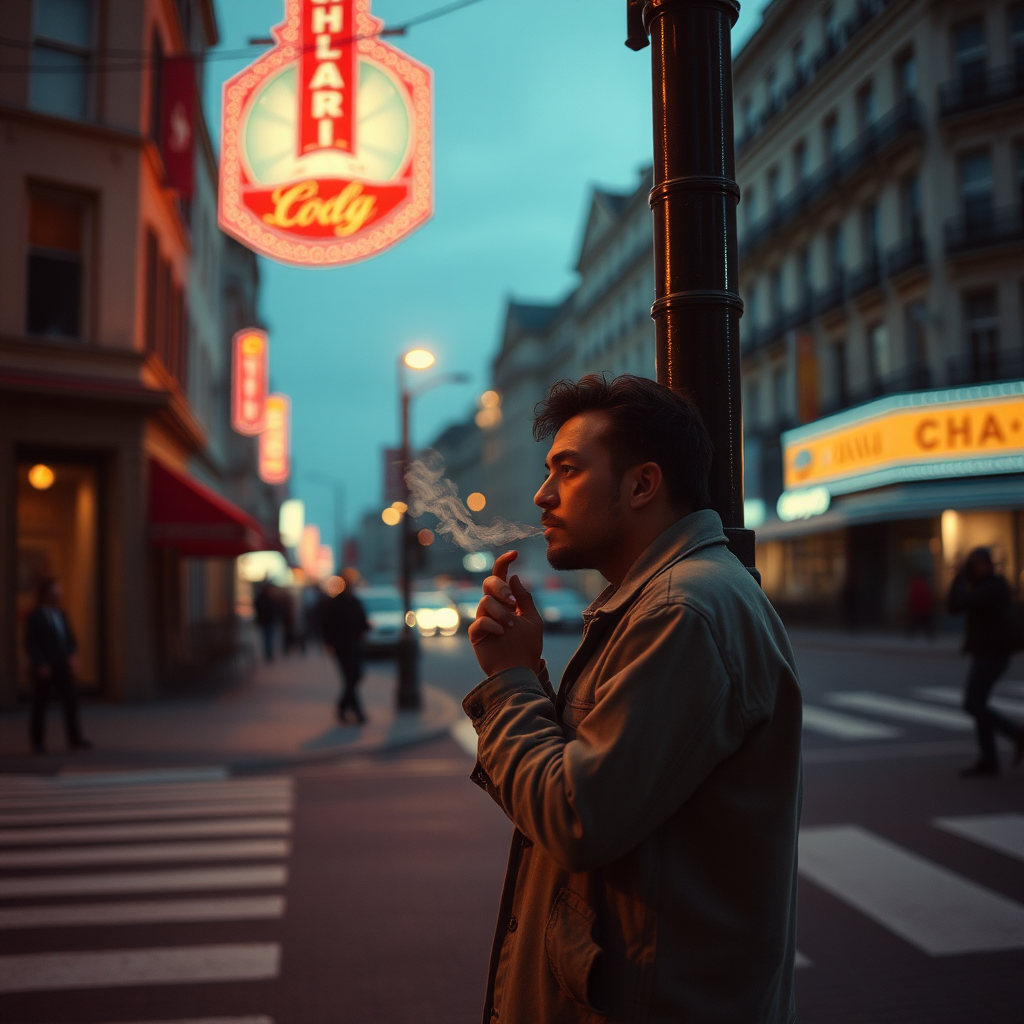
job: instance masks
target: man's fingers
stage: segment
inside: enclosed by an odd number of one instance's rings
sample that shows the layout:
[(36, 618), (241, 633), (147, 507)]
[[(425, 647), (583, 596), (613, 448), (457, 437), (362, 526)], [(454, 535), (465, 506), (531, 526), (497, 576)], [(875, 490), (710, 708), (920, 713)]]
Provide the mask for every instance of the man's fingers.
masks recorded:
[(477, 619), (488, 617), (504, 625), (510, 626), (514, 625), (514, 612), (503, 602), (492, 596), (488, 595), (481, 600), (477, 609)]
[(489, 617), (485, 616), (475, 620), (470, 626), (468, 630), (468, 635), (471, 643), (475, 644), (480, 642), (490, 636), (503, 636), (505, 631), (499, 623)]
[(506, 580), (508, 569), (511, 564), (518, 556), (518, 551), (512, 550), (501, 555), (496, 559), (492, 571), (492, 576), (496, 577), (504, 583)]
[(531, 594), (525, 587), (517, 575), (513, 575), (509, 582), (510, 587), (519, 607), (520, 613), (525, 617), (541, 622), (542, 618), (536, 607)]
[(496, 576), (490, 576), (484, 582), (483, 588), (484, 594), (495, 598), (509, 606), (514, 608), (516, 603), (513, 592), (507, 584), (501, 579)]

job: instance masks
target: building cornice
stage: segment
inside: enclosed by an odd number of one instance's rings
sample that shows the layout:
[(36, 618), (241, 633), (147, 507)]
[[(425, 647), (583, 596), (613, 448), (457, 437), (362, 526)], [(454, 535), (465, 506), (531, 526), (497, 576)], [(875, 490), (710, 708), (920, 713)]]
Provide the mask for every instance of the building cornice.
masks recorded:
[(136, 131), (88, 121), (81, 121), (61, 117), (7, 104), (0, 103), (0, 120), (25, 124), (46, 131), (51, 131), (64, 136), (69, 134), (81, 136), (98, 142), (118, 144), (135, 149), (142, 147), (146, 141), (144, 136)]

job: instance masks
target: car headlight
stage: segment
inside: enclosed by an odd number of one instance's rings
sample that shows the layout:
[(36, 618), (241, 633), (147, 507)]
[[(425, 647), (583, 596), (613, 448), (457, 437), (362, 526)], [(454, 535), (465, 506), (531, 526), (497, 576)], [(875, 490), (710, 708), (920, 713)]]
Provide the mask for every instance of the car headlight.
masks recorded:
[(448, 629), (457, 628), (459, 621), (459, 615), (456, 609), (448, 608), (441, 608), (436, 611), (435, 620), (437, 627), (443, 630)]
[(431, 630), (436, 629), (438, 624), (436, 614), (433, 609), (420, 609), (415, 613), (416, 623), (422, 631)]
[(561, 618), (561, 614), (558, 608), (549, 607), (544, 610), (543, 615), (545, 621), (552, 622), (558, 622)]

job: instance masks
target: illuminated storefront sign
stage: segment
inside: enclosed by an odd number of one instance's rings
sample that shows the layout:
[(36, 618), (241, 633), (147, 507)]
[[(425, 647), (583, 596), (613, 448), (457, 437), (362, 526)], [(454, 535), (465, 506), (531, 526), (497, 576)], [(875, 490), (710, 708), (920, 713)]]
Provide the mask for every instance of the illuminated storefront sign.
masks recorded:
[(787, 492), (823, 485), (834, 495), (906, 481), (1024, 472), (1024, 381), (892, 396), (783, 433), (784, 477)]
[(255, 329), (247, 329), (235, 333), (233, 340), (232, 404), (232, 426), (235, 431), (246, 436), (255, 436), (263, 430), (268, 386), (268, 345), (266, 332)]
[(378, 38), (384, 22), (371, 16), (369, 0), (286, 0), (284, 22), (272, 29), (276, 45), (225, 84), (223, 94), (219, 226), (253, 250), (288, 264), (329, 266), (350, 263), (381, 253), (424, 223), (432, 214), (431, 71)]
[(259, 478), (269, 484), (279, 484), (287, 481), (290, 474), (290, 399), (284, 394), (270, 394), (266, 401), (265, 426), (259, 438)]

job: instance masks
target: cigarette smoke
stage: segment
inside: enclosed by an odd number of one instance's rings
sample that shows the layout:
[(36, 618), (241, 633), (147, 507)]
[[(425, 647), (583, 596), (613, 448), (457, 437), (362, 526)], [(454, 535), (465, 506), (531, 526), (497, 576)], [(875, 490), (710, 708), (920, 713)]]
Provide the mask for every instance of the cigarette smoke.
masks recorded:
[(501, 518), (494, 518), (487, 527), (474, 523), (472, 515), (460, 499), (456, 485), (444, 476), (445, 467), (443, 459), (437, 451), (429, 450), (410, 465), (404, 477), (411, 494), (410, 513), (417, 517), (428, 511), (438, 518), (436, 532), (448, 537), (461, 548), (469, 552), (500, 546), (512, 541), (542, 534), (542, 528), (519, 523), (511, 523)]

